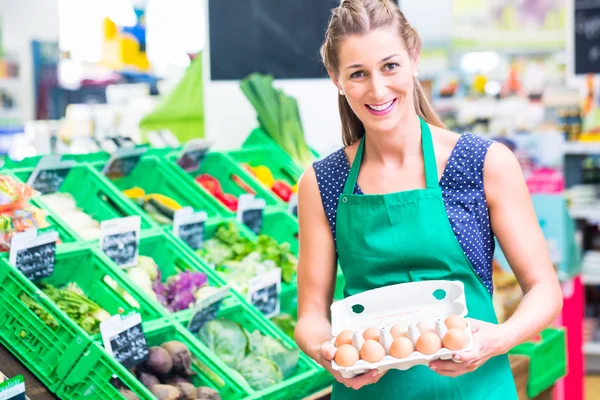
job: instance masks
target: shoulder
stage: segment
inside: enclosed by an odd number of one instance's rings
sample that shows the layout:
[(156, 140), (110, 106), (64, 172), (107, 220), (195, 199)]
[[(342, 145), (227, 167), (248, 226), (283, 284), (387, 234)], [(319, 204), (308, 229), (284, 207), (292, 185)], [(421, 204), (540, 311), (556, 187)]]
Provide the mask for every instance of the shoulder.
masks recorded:
[(487, 183), (501, 183), (504, 181), (508, 181), (513, 180), (522, 175), (521, 167), (517, 158), (513, 151), (504, 144), (499, 142), (491, 141), (485, 160), (484, 167), (484, 178)]

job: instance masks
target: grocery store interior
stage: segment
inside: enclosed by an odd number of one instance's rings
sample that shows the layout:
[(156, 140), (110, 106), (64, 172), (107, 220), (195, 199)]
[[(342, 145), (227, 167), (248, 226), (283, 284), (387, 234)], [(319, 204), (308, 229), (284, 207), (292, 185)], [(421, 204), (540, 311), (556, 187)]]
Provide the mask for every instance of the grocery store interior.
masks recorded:
[[(341, 0), (0, 0), (0, 331), (0, 399), (329, 399), (335, 378), (298, 348), (293, 336), (297, 315), (297, 261), (298, 253), (297, 182), (305, 169), (343, 146), (337, 92), (318, 55), (331, 11)], [(600, 0), (400, 0), (398, 6), (423, 40), (418, 79), (447, 128), (458, 133), (469, 132), (504, 143), (518, 156), (562, 291), (564, 305), (559, 317), (536, 337), (509, 350), (508, 356), (519, 399), (600, 400)], [(524, 295), (499, 245), (493, 259), (494, 308), (499, 324), (509, 319)], [(344, 277), (338, 268), (334, 301), (343, 301)]]

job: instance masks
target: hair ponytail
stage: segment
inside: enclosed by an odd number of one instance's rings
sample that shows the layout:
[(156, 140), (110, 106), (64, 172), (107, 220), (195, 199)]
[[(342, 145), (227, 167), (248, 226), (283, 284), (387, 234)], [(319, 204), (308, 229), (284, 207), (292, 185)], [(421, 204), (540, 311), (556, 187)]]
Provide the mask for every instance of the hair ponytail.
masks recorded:
[(445, 129), (446, 127), (442, 120), (440, 118), (435, 111), (433, 107), (430, 103), (418, 79), (414, 77), (413, 84), (414, 82), (413, 95), (413, 100), (415, 108), (417, 115), (430, 124)]
[(338, 104), (342, 127), (342, 140), (344, 146), (349, 146), (363, 137), (365, 133), (364, 125), (351, 108), (344, 95), (339, 95)]

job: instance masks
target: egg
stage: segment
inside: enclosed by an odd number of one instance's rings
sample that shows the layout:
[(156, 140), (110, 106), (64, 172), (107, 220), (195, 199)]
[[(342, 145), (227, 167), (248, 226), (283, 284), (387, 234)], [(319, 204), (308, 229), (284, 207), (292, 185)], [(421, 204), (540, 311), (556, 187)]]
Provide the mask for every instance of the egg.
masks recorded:
[(379, 341), (380, 334), (380, 330), (377, 328), (373, 327), (369, 328), (363, 332), (363, 338), (366, 340), (372, 340)]
[(395, 339), (390, 348), (390, 356), (400, 359), (407, 357), (414, 352), (414, 348), (413, 344), (409, 338), (402, 336), (400, 336), (396, 339)]
[(335, 344), (336, 347), (339, 347), (345, 344), (352, 344), (353, 332), (349, 330), (344, 330), (346, 331), (343, 331), (336, 337)]
[(417, 323), (417, 327), (421, 333), (429, 332), (433, 332), (435, 329), (435, 319), (431, 318), (425, 318), (421, 320)]
[(436, 333), (432, 332), (426, 332), (421, 334), (419, 338), (416, 343), (416, 351), (426, 355), (431, 355), (439, 351), (442, 347), (442, 341), (440, 337)]
[(378, 362), (386, 356), (385, 348), (377, 341), (373, 340), (366, 340), (360, 352), (360, 358), (367, 362), (374, 363)]
[(390, 330), (391, 336), (395, 339), (402, 336), (407, 337), (408, 325), (407, 323), (399, 322), (392, 326)]
[(463, 349), (467, 347), (469, 343), (469, 338), (463, 329), (451, 328), (446, 334), (443, 339), (443, 347), (454, 351)]
[(450, 329), (454, 328), (461, 329), (463, 330), (467, 328), (467, 323), (464, 318), (458, 315), (450, 315), (444, 321), (447, 328)]
[(342, 344), (337, 350), (334, 359), (336, 364), (343, 367), (348, 367), (354, 365), (359, 359), (359, 353), (357, 349), (351, 345), (347, 344)]

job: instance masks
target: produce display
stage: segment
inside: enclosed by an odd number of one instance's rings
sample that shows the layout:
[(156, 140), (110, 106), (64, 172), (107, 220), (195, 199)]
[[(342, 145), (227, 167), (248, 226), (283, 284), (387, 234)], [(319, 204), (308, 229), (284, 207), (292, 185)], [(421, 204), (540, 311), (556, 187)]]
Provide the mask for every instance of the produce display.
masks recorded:
[(10, 248), (10, 242), (14, 233), (24, 232), (32, 228), (39, 229), (43, 229), (51, 226), (46, 219), (46, 215), (45, 211), (38, 208), (29, 203), (30, 199), (36, 196), (37, 192), (30, 186), (16, 181), (10, 177), (5, 175), (0, 175), (0, 252), (7, 252)]
[(241, 89), (257, 112), (257, 118), (261, 127), (270, 138), (278, 145), (299, 165), (304, 169), (310, 165), (314, 159), (309, 147), (305, 141), (303, 129), (297, 102), (295, 98), (288, 96), (281, 90), (275, 88), (273, 84), (273, 77), (269, 75), (264, 75), (257, 73), (252, 73), (240, 82)]
[(293, 186), (282, 180), (276, 180), (268, 167), (263, 165), (251, 166), (248, 164), (243, 164), (243, 167), (258, 180), (280, 198), (283, 202), (289, 202), (290, 199), (293, 193), (297, 192), (297, 182)]
[[(90, 335), (100, 334), (100, 323), (110, 318), (110, 314), (97, 304), (88, 298), (78, 286), (74, 283), (69, 283), (63, 288), (57, 288), (47, 283), (40, 283), (39, 286), (42, 291), (79, 326)], [(43, 320), (46, 325), (53, 329), (59, 327), (55, 319), (51, 316), (36, 302), (30, 297), (25, 294), (21, 294), (20, 299)]]
[[(337, 349), (334, 360), (334, 367), (350, 367), (361, 364), (366, 367), (384, 361), (391, 363), (426, 356), (434, 356), (465, 349), (469, 346), (471, 338), (466, 320), (458, 315), (450, 315), (444, 319), (422, 318), (416, 323), (409, 324), (407, 320), (399, 321), (389, 328), (370, 327), (360, 331), (345, 330), (339, 333), (332, 341)], [(409, 368), (412, 365), (404, 365)]]
[(197, 336), (209, 349), (227, 365), (237, 371), (248, 383), (254, 390), (261, 390), (272, 386), (293, 375), (298, 364), (299, 356), (299, 349), (287, 349), (279, 340), (262, 334), (257, 330), (250, 333), (242, 326), (236, 322), (221, 318), (208, 322), (199, 332)]
[(246, 293), (248, 281), (252, 278), (275, 268), (282, 268), (282, 282), (292, 282), (296, 271), (297, 261), (291, 251), (288, 243), (279, 244), (272, 237), (260, 234), (255, 242), (243, 236), (238, 226), (232, 222), (226, 222), (219, 225), (213, 237), (205, 241), (203, 248), (196, 252), (210, 264), (214, 265), (215, 269), (224, 279), (242, 293)]
[[(224, 193), (221, 186), (219, 180), (208, 174), (201, 174), (195, 177), (195, 181), (216, 198), (226, 207), (231, 211), (236, 213), (238, 205), (238, 198), (232, 194), (228, 193)], [(255, 193), (252, 191), (248, 191), (248, 193)]]
[(172, 225), (175, 212), (183, 208), (174, 200), (161, 194), (146, 194), (144, 190), (138, 187), (134, 187), (123, 191), (123, 194), (141, 207), (157, 222), (161, 224), (168, 225)]
[(96, 220), (86, 213), (79, 209), (73, 196), (68, 193), (55, 193), (41, 196), (40, 199), (50, 210), (56, 214), (74, 231), (85, 240), (95, 240), (100, 238), (100, 222)]
[(295, 318), (289, 314), (282, 313), (274, 317), (270, 320), (283, 331), (290, 338), (294, 339), (294, 333), (297, 322)]
[[(196, 361), (188, 347), (182, 342), (174, 340), (165, 342), (158, 346), (149, 347), (149, 357), (144, 363), (134, 368), (133, 372), (142, 384), (159, 400), (221, 400), (218, 390), (205, 386), (194, 386), (193, 381), (196, 374), (191, 367)], [(127, 388), (115, 381), (114, 385), (126, 399), (136, 399), (139, 398)]]

